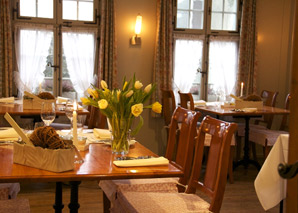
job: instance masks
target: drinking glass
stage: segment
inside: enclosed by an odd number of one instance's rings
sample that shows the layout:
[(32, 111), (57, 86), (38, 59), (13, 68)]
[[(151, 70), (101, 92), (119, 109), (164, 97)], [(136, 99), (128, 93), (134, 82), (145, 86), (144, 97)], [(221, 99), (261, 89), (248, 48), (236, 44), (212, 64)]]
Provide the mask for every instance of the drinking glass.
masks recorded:
[(42, 119), (46, 126), (48, 126), (54, 121), (56, 114), (55, 107), (55, 103), (53, 102), (42, 102), (41, 111), (41, 119)]
[(70, 100), (66, 102), (65, 111), (66, 116), (67, 116), (71, 123), (71, 127), (70, 134), (72, 133), (73, 121), (73, 101)]

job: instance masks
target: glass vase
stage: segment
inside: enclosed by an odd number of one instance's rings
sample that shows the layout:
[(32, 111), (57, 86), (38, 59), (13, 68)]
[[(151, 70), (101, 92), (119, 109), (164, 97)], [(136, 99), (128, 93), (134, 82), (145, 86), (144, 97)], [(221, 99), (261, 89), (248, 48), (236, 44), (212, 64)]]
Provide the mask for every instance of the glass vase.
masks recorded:
[(111, 147), (112, 153), (116, 154), (117, 155), (127, 155), (129, 151), (130, 130), (130, 122), (125, 119), (118, 119), (117, 116), (113, 116), (113, 118), (109, 120), (112, 130), (111, 129), (112, 136), (112, 140)]

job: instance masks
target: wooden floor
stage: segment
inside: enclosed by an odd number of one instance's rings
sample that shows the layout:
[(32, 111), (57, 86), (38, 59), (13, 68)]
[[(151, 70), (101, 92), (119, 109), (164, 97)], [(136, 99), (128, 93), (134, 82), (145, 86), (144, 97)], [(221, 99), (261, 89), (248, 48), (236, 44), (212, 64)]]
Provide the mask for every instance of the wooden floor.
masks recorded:
[[(259, 202), (255, 192), (253, 182), (257, 174), (257, 169), (250, 165), (248, 169), (246, 170), (241, 166), (234, 171), (235, 184), (227, 184), (221, 212), (226, 213), (257, 212), (265, 212)], [(21, 191), (18, 196), (21, 197), (28, 198), (30, 202), (31, 213), (39, 213), (54, 212), (52, 205), (54, 202), (54, 192), (55, 184), (51, 183), (28, 183), (24, 184), (21, 184)], [(80, 207), (79, 212), (86, 213), (99, 213), (103, 212), (102, 207), (102, 193), (96, 181), (82, 182), (79, 189), (79, 197)], [(67, 206), (69, 202), (70, 192), (69, 187), (66, 182), (63, 186), (63, 202), (65, 206), (63, 212), (69, 212)], [(279, 212), (279, 205), (269, 211), (270, 213)]]

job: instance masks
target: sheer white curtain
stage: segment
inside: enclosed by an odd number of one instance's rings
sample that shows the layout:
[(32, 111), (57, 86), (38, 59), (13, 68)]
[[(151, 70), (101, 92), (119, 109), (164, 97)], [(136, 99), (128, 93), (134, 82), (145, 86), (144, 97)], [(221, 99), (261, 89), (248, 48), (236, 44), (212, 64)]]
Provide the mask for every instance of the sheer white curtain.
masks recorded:
[(23, 94), (24, 90), (29, 90), (29, 92), (35, 92), (39, 85), (39, 83), (43, 81), (44, 76), (43, 72), (46, 66), (46, 59), (50, 46), (51, 41), (53, 38), (53, 28), (46, 26), (26, 24), (16, 25), (15, 35), (15, 39), (16, 45), (15, 44), (16, 52), (16, 56), (18, 67), (19, 73), (19, 77), (18, 81), (15, 79), (19, 91), (19, 95)]
[(176, 100), (179, 100), (178, 93), (177, 93), (179, 89), (182, 92), (190, 92), (190, 88), (192, 87), (192, 83), (194, 82), (198, 67), (201, 68), (202, 57), (203, 43), (204, 36), (188, 35), (174, 35), (174, 42), (175, 46), (174, 53), (174, 88)]
[(63, 49), (65, 57), (66, 57), (67, 67), (71, 80), (73, 84), (74, 88), (78, 94), (78, 98), (84, 96), (84, 92), (87, 90), (91, 83), (93, 83), (93, 79), (95, 55), (96, 30), (90, 29), (74, 29), (63, 29), (62, 36)]
[(238, 63), (238, 52), (239, 38), (235, 37), (224, 37), (210, 36), (209, 57), (209, 61), (208, 84), (208, 101), (212, 101), (219, 100), (223, 101), (229, 98), (229, 96), (231, 93), (235, 94), (236, 84), (236, 78)]

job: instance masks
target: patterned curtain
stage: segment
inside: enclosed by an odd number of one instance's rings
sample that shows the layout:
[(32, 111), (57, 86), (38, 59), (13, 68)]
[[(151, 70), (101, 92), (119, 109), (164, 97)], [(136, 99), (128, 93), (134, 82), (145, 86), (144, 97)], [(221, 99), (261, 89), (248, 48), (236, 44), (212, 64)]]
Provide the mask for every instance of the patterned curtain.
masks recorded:
[(12, 73), (13, 69), (12, 50), (12, 32), (11, 27), (10, 6), (10, 1), (8, 0), (0, 0), (0, 96), (3, 97), (7, 97), (12, 96)]
[(109, 87), (113, 87), (113, 88), (117, 87), (116, 75), (117, 75), (116, 63), (117, 59), (116, 50), (117, 46), (116, 46), (115, 23), (115, 19), (114, 0), (101, 0), (101, 22), (100, 37), (99, 60), (98, 80), (97, 84), (101, 80), (105, 80)]
[(242, 17), (240, 37), (239, 60), (239, 69), (237, 79), (237, 94), (239, 94), (240, 86), (240, 82), (244, 82), (244, 95), (256, 93), (256, 85), (257, 63), (257, 47), (256, 16), (256, 0), (243, 0)]
[(172, 42), (173, 44), (173, 28), (172, 7), (173, 5), (172, 0), (157, 0), (157, 29), (155, 49), (154, 60), (153, 80), (157, 85), (157, 89), (153, 98), (154, 100), (161, 101), (162, 94), (161, 93), (161, 89), (172, 89), (173, 71), (172, 67), (173, 57)]

